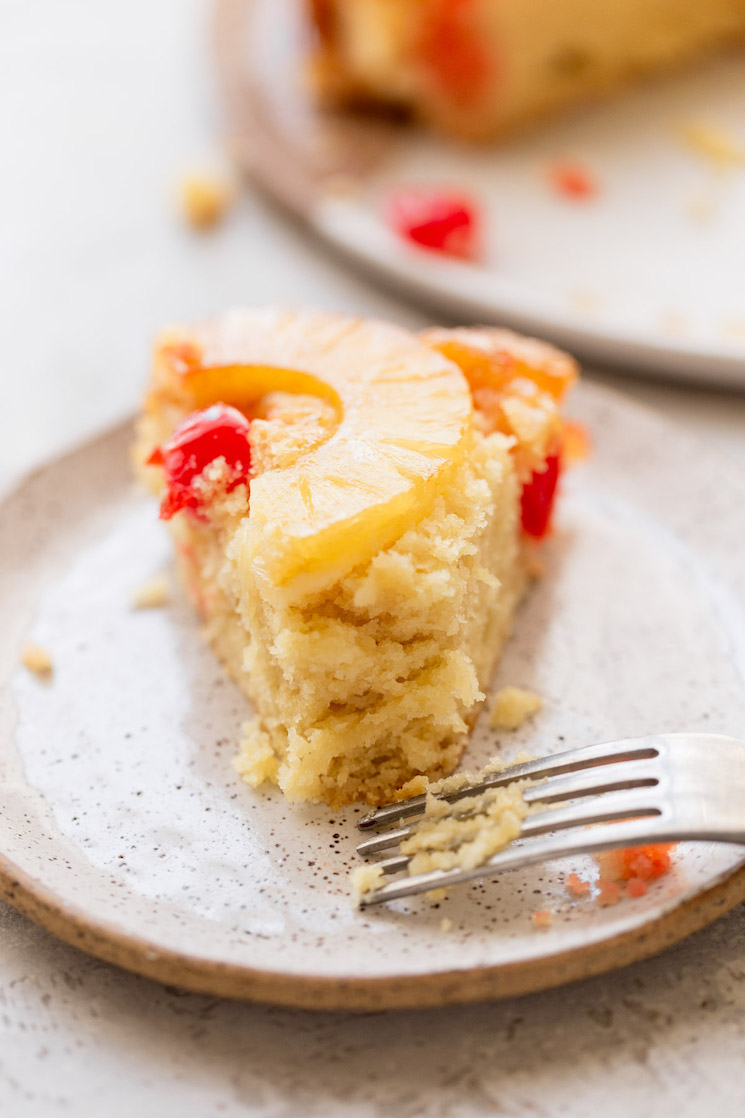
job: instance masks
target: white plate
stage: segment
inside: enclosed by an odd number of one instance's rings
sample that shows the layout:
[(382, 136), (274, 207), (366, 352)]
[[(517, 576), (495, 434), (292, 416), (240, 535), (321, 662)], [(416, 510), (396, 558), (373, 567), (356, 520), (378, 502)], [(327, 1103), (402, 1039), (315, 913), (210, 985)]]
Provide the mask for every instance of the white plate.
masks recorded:
[[(709, 843), (681, 848), (674, 871), (641, 898), (604, 909), (566, 895), (561, 876), (571, 868), (593, 875), (591, 861), (546, 866), (453, 892), (437, 907), (422, 899), (360, 914), (350, 904), (347, 874), (355, 866), (356, 811), (286, 804), (277, 792), (252, 792), (236, 778), (230, 762), (247, 703), (223, 675), (178, 592), (168, 608), (134, 613), (131, 592), (169, 563), (169, 544), (153, 503), (130, 484), (127, 463), (128, 429), (122, 428), (41, 470), (6, 499), (0, 510), (0, 573), (5, 591), (0, 671), (0, 889), (20, 909), (73, 943), (143, 973), (197, 989), (316, 1007), (419, 1005), (535, 989), (635, 959), (703, 924), (745, 895), (742, 851)], [(543, 695), (545, 707), (530, 725), (501, 739), (481, 721), (466, 760), (477, 765), (501, 745), (506, 757), (523, 748), (539, 754), (591, 741), (682, 728), (745, 734), (745, 573), (741, 559), (745, 489), (725, 473), (718, 460), (657, 418), (599, 387), (582, 386), (575, 412), (597, 434), (593, 458), (568, 476), (555, 534), (546, 549), (548, 574), (529, 595), (496, 681), (533, 687)], [(18, 666), (19, 647), (29, 637), (51, 650), (56, 667), (49, 684)], [(534, 931), (530, 915), (543, 907), (556, 912), (551, 929)]]
[[(409, 295), (455, 318), (508, 324), (550, 338), (585, 358), (708, 382), (745, 385), (745, 167), (722, 173), (682, 143), (678, 132), (687, 122), (709, 122), (745, 142), (745, 67), (740, 53), (668, 79), (647, 83), (612, 100), (549, 123), (510, 143), (473, 149), (409, 128), (396, 129), (365, 118), (335, 118), (315, 113), (302, 77), (304, 45), (299, 40), (299, 0), (219, 0), (217, 7), (218, 56), (228, 102), (234, 151), (246, 168), (333, 245)], [(483, 264), (471, 267), (407, 245), (389, 231), (381, 218), (381, 201), (389, 187), (408, 183), (457, 185), (477, 196), (483, 209), (487, 239)], [(549, 168), (558, 159), (576, 160), (590, 168), (602, 187), (598, 199), (580, 204), (558, 196), (549, 183)], [(355, 179), (357, 191), (346, 198), (332, 191), (340, 176)]]

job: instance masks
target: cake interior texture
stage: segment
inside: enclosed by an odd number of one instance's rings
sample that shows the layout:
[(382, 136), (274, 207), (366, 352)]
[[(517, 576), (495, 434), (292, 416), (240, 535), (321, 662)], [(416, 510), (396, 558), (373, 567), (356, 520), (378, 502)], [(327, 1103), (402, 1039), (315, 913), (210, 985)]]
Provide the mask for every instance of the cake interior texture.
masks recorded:
[(745, 0), (561, 0), (379, 0), (308, 0), (309, 13), (319, 37), (314, 69), (317, 89), (331, 102), (394, 104), (445, 131), (471, 138), (497, 136), (572, 103), (586, 100), (644, 75), (668, 70), (729, 44), (745, 43)]
[[(208, 326), (171, 331), (161, 340), (135, 450), (139, 471), (156, 493), (165, 494), (161, 451), (188, 414), (219, 402), (239, 405), (248, 419), (251, 471), (237, 479), (224, 457), (215, 456), (192, 482), (193, 502), (168, 519), (185, 585), (203, 620), (206, 636), (257, 712), (244, 729), (235, 765), (248, 784), (276, 783), (290, 800), (381, 803), (394, 798), (423, 775), (436, 779), (453, 771), (464, 751), (469, 730), (507, 636), (527, 578), (524, 494), (558, 453), (562, 430), (556, 402), (574, 378), (574, 363), (555, 350), (497, 331), (433, 331), (419, 338), (393, 327), (328, 316), (245, 311)], [(390, 419), (397, 472), (405, 481), (380, 515), (380, 485), (359, 504), (351, 460), (347, 477), (343, 459), (334, 462), (334, 499), (321, 513), (312, 502), (328, 480), (325, 465), (345, 424), (331, 395), (288, 390), (287, 353), (277, 354), (276, 333), (284, 329), (321, 342), (294, 344), (293, 361), (304, 360), (322, 375), (329, 354), (351, 344), (364, 366), (367, 351), (376, 353), (391, 376), (372, 385), (395, 407), (396, 382), (422, 360), (428, 397), (418, 402), (419, 433)], [(277, 502), (276, 483), (301, 489), (314, 480), (298, 516), (311, 507), (310, 538)], [(216, 335), (239, 339), (240, 360), (210, 357)], [(236, 368), (262, 371), (249, 401), (236, 390)], [(334, 518), (348, 500), (355, 545), (348, 548)], [(347, 412), (352, 413), (359, 396), (339, 380)], [(355, 440), (343, 446), (346, 455), (365, 458)], [(383, 434), (374, 455), (390, 454), (390, 439)], [(272, 369), (284, 368), (280, 389), (273, 388)], [(375, 476), (379, 463), (368, 455), (365, 469)], [(392, 514), (413, 493), (403, 518)], [(442, 407), (450, 409), (447, 424), (436, 415)], [(325, 532), (323, 549), (310, 549)]]

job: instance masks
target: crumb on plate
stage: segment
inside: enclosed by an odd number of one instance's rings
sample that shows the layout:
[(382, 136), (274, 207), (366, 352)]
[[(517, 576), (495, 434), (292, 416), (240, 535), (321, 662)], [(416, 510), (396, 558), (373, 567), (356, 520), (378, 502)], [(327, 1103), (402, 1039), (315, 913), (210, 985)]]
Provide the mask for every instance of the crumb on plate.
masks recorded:
[(20, 656), (21, 663), (30, 671), (39, 676), (48, 678), (53, 674), (54, 666), (52, 656), (47, 649), (35, 642), (29, 641), (23, 645)]
[(157, 576), (148, 580), (135, 589), (132, 596), (132, 607), (137, 610), (159, 608), (167, 604), (169, 597), (168, 584), (166, 578), (162, 576)]
[[(479, 772), (464, 771), (433, 782), (425, 779), (424, 788), (426, 798), (424, 814), (412, 822), (410, 834), (401, 842), (401, 853), (410, 857), (407, 869), (410, 876), (438, 870), (472, 869), (482, 865), (520, 835), (522, 824), (530, 809), (524, 798), (524, 789), (532, 783), (528, 780), (516, 780), (505, 786), (487, 788), (483, 791), (451, 802), (443, 797), (470, 785), (480, 784), (489, 774), (502, 771), (506, 766), (500, 758), (495, 757)], [(351, 876), (353, 899), (358, 906), (365, 895), (378, 887), (383, 871), (379, 865), (368, 865), (353, 870)], [(448, 895), (443, 887), (426, 891), (425, 897), (434, 903), (443, 899)], [(520, 755), (515, 760), (515, 764), (531, 759)]]
[(602, 906), (618, 903), (623, 897), (638, 898), (646, 894), (649, 882), (669, 872), (672, 864), (672, 853), (677, 843), (658, 843), (601, 852), (594, 856), (600, 870), (597, 903)]
[(445, 933), (452, 931), (453, 924), (452, 920), (447, 917), (443, 917), (440, 922), (440, 930)]
[(434, 903), (438, 903), (446, 899), (448, 895), (447, 890), (442, 887), (440, 888), (436, 888), (428, 891), (425, 895), (430, 902)]
[(598, 886), (597, 904), (601, 907), (608, 907), (617, 904), (621, 899), (621, 887), (619, 883), (615, 881), (600, 879)]
[(716, 208), (714, 199), (708, 195), (702, 194), (698, 194), (690, 198), (686, 206), (686, 212), (691, 221), (699, 225), (705, 225), (710, 223), (715, 214)]
[(651, 880), (668, 872), (672, 863), (672, 852), (676, 843), (658, 843), (601, 852), (594, 856), (600, 868), (601, 878), (616, 881), (627, 881), (634, 876), (646, 880)]
[(538, 712), (542, 706), (542, 700), (538, 694), (529, 690), (511, 686), (499, 690), (495, 695), (490, 717), (490, 725), (494, 728), (513, 730), (520, 728), (527, 720)]
[(732, 169), (745, 166), (745, 142), (722, 126), (710, 122), (698, 120), (690, 120), (679, 126), (678, 133), (681, 141), (690, 151), (703, 159), (719, 171)]
[(532, 913), (532, 922), (535, 929), (547, 929), (553, 924), (554, 914), (550, 909), (545, 909), (541, 910), (537, 910)]
[(360, 904), (362, 898), (367, 894), (374, 891), (378, 887), (383, 876), (383, 869), (378, 865), (363, 865), (353, 870), (351, 876), (353, 899), (356, 905)]
[(580, 878), (576, 872), (572, 872), (567, 877), (565, 881), (566, 890), (574, 897), (581, 897), (589, 895), (591, 891), (591, 881)]
[(599, 184), (597, 178), (588, 168), (578, 161), (560, 160), (551, 164), (549, 168), (549, 180), (554, 190), (563, 197), (575, 201), (587, 201), (596, 197), (600, 192)]

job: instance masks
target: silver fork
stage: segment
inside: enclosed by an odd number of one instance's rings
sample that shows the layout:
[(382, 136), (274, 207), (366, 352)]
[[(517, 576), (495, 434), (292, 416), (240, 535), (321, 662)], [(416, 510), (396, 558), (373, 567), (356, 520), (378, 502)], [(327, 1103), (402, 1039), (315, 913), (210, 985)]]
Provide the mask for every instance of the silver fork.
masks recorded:
[[(583, 747), (510, 767), (444, 797), (451, 803), (524, 778), (542, 782), (524, 790), (528, 804), (568, 804), (527, 815), (519, 839), (478, 867), (468, 870), (440, 870), (396, 880), (363, 894), (360, 902), (363, 907), (431, 890), (495, 876), (505, 870), (584, 853), (666, 841), (701, 840), (745, 844), (745, 742), (721, 735), (696, 733), (678, 733), (657, 735)], [(361, 830), (374, 829), (424, 814), (424, 795), (374, 810), (357, 823)], [(410, 834), (413, 827), (406, 825), (360, 843), (357, 849), (363, 857), (394, 847)], [(377, 863), (386, 875), (405, 871), (411, 858), (400, 853)], [(576, 830), (600, 823), (608, 825), (594, 830)]]

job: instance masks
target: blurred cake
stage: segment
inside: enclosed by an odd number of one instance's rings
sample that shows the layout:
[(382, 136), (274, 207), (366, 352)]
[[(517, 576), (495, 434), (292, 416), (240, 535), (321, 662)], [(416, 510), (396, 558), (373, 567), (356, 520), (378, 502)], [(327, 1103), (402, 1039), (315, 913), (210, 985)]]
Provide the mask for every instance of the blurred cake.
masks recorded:
[(384, 104), (400, 107), (441, 130), (471, 139), (497, 136), (569, 104), (594, 97), (642, 75), (664, 71), (730, 43), (745, 42), (745, 0), (535, 0), (306, 0), (318, 41), (314, 70), (317, 88), (331, 103)]
[(254, 704), (256, 716), (247, 726), (236, 766), (249, 784), (273, 781), (293, 800), (382, 803), (422, 773), (436, 778), (452, 771), (464, 750), (467, 732), (508, 632), (526, 580), (526, 534), (541, 537), (548, 527), (564, 435), (558, 406), (577, 374), (573, 361), (552, 348), (497, 330), (433, 330), (419, 336), (387, 324), (337, 315), (237, 309), (205, 324), (173, 329), (160, 337), (135, 449), (138, 469), (161, 499), (161, 514), (169, 523), (186, 585), (205, 623), (207, 636), (229, 671)]

